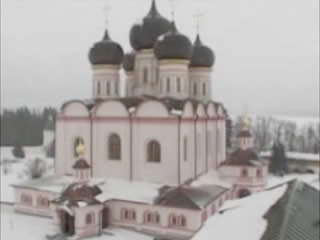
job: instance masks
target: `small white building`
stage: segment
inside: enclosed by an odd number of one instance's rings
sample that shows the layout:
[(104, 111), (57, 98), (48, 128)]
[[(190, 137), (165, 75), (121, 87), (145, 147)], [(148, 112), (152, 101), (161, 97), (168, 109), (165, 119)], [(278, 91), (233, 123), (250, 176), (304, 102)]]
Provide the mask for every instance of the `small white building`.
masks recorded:
[(268, 162), (260, 159), (258, 155), (254, 150), (253, 142), (253, 138), (249, 130), (249, 126), (247, 122), (243, 122), (243, 126), (238, 135), (238, 141), (239, 147), (237, 150), (230, 154), (226, 161), (223, 162), (219, 169), (220, 178), (233, 184), (233, 197), (244, 197), (252, 193), (263, 190), (266, 186), (269, 174), (268, 166)]

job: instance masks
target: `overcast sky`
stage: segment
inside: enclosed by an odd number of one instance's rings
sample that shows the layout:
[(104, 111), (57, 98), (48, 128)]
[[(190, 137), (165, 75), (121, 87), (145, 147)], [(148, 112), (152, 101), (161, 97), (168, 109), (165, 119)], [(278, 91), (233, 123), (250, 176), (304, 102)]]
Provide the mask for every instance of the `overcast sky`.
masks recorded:
[[(199, 9), (204, 15), (201, 21), (201, 34), (203, 42), (211, 47), (215, 51), (216, 57), (215, 71), (212, 77), (213, 100), (222, 101), (231, 113), (235, 114), (243, 111), (260, 114), (275, 114), (299, 116), (317, 116), (319, 111), (319, 0), (176, 0), (176, 21), (178, 29), (194, 40), (196, 32), (193, 14)], [(105, 27), (104, 0), (1, 0), (1, 93), (2, 107), (14, 107), (25, 105), (35, 107), (47, 105), (60, 106), (65, 100), (91, 97), (91, 71), (87, 55), (93, 43), (101, 39)], [(132, 50), (129, 43), (129, 30), (133, 23), (145, 16), (150, 7), (151, 0), (109, 0), (111, 6), (109, 30), (112, 38), (120, 43), (126, 51)], [(165, 16), (170, 18), (170, 0), (157, 0), (158, 9)]]

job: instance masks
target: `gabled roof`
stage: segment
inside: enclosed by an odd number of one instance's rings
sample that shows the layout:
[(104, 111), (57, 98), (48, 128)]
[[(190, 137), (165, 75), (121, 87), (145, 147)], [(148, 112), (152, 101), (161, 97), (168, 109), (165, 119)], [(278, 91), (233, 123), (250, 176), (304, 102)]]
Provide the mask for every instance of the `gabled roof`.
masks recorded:
[(206, 186), (194, 187), (183, 187), (171, 188), (167, 190), (156, 200), (155, 204), (171, 207), (175, 207), (191, 209), (198, 210), (202, 209), (205, 207), (215, 199), (219, 197), (223, 193), (228, 189), (218, 186), (212, 185), (204, 185)]
[(73, 183), (68, 186), (63, 192), (59, 198), (53, 201), (53, 202), (64, 205), (71, 206), (77, 206), (77, 207), (81, 206), (81, 203), (86, 203), (86, 205), (93, 205), (101, 203), (94, 197), (102, 193), (101, 189), (97, 186), (90, 186), (85, 184)]
[(267, 228), (261, 240), (318, 240), (320, 236), (319, 232), (320, 230), (319, 205), (319, 191), (311, 186), (297, 180), (294, 180), (289, 184), (286, 192), (270, 209), (264, 216), (268, 223)]

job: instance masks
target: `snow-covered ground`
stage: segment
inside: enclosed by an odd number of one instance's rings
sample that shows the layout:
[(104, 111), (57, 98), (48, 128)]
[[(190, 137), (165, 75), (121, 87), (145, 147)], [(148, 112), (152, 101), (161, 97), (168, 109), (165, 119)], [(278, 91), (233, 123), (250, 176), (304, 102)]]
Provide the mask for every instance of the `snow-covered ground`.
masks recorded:
[[(37, 147), (24, 147), (26, 157), (21, 159), (15, 158), (12, 154), (12, 147), (0, 147), (0, 169), (1, 173), (0, 175), (1, 185), (1, 189), (0, 202), (12, 203), (14, 198), (13, 197), (13, 190), (10, 185), (24, 180), (28, 180), (30, 176), (27, 176), (26, 171), (27, 166), (31, 161), (37, 157), (41, 158), (46, 162), (46, 166), (47, 170), (44, 176), (49, 176), (54, 174), (54, 162), (52, 158), (47, 158), (41, 146)], [(8, 169), (6, 174), (5, 169)]]
[[(13, 207), (5, 205), (0, 205), (1, 209), (1, 235), (0, 239), (7, 240), (19, 240), (23, 239), (30, 240), (45, 240), (47, 235), (52, 235), (56, 233), (56, 230), (52, 222), (52, 219), (47, 218), (37, 217), (26, 215), (14, 212)], [(98, 237), (90, 238), (90, 240), (143, 240), (153, 240), (152, 237), (131, 231), (123, 229), (115, 228), (108, 228), (104, 233), (104, 234)]]

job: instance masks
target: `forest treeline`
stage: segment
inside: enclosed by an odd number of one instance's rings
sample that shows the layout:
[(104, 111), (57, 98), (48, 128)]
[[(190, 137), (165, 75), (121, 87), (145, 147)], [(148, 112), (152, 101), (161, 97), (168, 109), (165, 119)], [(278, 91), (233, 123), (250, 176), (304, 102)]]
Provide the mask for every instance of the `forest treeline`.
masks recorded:
[[(311, 153), (316, 153), (316, 154), (320, 152), (320, 123), (309, 123), (307, 122), (299, 127), (294, 120), (281, 120), (270, 117), (266, 117), (258, 116), (258, 117), (251, 119), (251, 130), (254, 138), (255, 146), (258, 151), (262, 151), (271, 150), (274, 142), (281, 142), (284, 146), (286, 151), (298, 152)], [(232, 133), (235, 134), (238, 132), (241, 125), (241, 119), (240, 117), (234, 120)]]
[(51, 107), (47, 107), (42, 110), (37, 110), (26, 107), (21, 107), (15, 110), (9, 109), (5, 109), (1, 112), (0, 117), (0, 122), (1, 126), (0, 131), (1, 139), (0, 146), (38, 146), (42, 144), (43, 138), (43, 132), (44, 128), (54, 130), (55, 127), (56, 109)]

